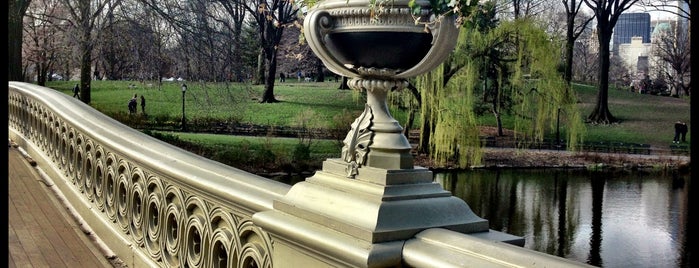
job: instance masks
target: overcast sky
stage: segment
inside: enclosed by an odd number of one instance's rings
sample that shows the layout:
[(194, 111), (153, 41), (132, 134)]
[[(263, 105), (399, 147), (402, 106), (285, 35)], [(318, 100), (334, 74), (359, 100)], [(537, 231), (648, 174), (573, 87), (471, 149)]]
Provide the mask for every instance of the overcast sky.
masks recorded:
[[(627, 13), (639, 13), (646, 12), (650, 14), (651, 16), (651, 20), (666, 19), (670, 18), (674, 18), (677, 16), (670, 13), (661, 11), (649, 10), (652, 8), (648, 7), (644, 7), (639, 5), (641, 4), (638, 4), (633, 7), (632, 7), (628, 10), (624, 12)], [(676, 2), (672, 4), (676, 4), (678, 2)]]
[[(676, 18), (676, 16), (671, 13), (660, 11), (650, 10), (646, 11), (646, 9), (650, 9), (651, 8), (646, 8), (636, 5), (638, 6), (633, 7), (626, 12), (644, 12), (644, 11), (650, 14), (651, 16), (651, 20), (666, 19), (672, 18)], [(674, 9), (676, 10), (677, 6), (677, 1), (675, 1), (675, 2), (671, 4), (675, 5)]]

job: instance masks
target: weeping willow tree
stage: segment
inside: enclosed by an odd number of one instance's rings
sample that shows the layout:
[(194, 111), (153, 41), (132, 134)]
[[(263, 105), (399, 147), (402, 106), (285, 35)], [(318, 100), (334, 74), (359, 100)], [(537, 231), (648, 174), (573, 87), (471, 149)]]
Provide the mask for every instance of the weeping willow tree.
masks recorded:
[(486, 29), (477, 25), (467, 25), (462, 27), (455, 52), (445, 63), (431, 72), (417, 78), (415, 84), (420, 94), (421, 134), (421, 144), (428, 144), (431, 158), (439, 165), (450, 163), (462, 168), (482, 164), (482, 154), (476, 110), (477, 106), (486, 103), (501, 127), (501, 116), (505, 113), (514, 118), (515, 139), (521, 141), (520, 146), (533, 141), (542, 141), (546, 134), (556, 129), (557, 120), (561, 114), (567, 123), (567, 147), (572, 151), (581, 140), (584, 126), (576, 106), (576, 99), (557, 68), (560, 62), (559, 45), (553, 43), (548, 35), (532, 21), (523, 19), (498, 23), (493, 29)]

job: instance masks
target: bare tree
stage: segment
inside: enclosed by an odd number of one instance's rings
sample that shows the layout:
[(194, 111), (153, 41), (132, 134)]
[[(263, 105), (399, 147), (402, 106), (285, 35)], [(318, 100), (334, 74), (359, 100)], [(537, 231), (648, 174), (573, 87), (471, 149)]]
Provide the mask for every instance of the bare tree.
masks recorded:
[[(277, 70), (291, 76), (296, 77), (297, 72), (300, 70), (304, 71), (311, 70), (315, 70), (316, 73), (323, 73), (324, 67), (322, 62), (313, 52), (303, 38), (299, 38), (301, 35), (302, 21), (300, 21), (293, 27), (287, 27), (283, 34), (282, 40), (279, 46), (279, 60)], [(319, 82), (320, 76), (316, 76), (317, 82)]]
[(678, 95), (680, 89), (683, 94), (688, 96), (690, 92), (691, 54), (690, 40), (687, 32), (677, 30), (678, 26), (675, 22), (669, 26), (670, 28), (660, 32), (655, 37), (653, 41), (653, 55), (657, 60), (654, 64), (659, 72), (672, 84), (672, 95)]
[(278, 46), (280, 43), (284, 30), (287, 25), (293, 25), (297, 20), (299, 8), (293, 1), (281, 0), (258, 0), (252, 5), (246, 2), (246, 9), (252, 14), (259, 27), (259, 35), (261, 47), (261, 54), (265, 63), (261, 66), (265, 68), (265, 82), (263, 95), (261, 101), (263, 103), (272, 103), (277, 101), (274, 95), (274, 86), (276, 75)]
[(245, 38), (249, 25), (246, 20), (250, 19), (245, 1), (233, 0), (221, 0), (213, 1), (195, 0), (183, 2), (176, 1), (137, 0), (146, 5), (171, 25), (176, 32), (177, 40), (174, 42), (180, 51), (179, 57), (174, 59), (177, 63), (176, 72), (188, 79), (195, 80), (217, 81), (232, 80), (242, 81), (246, 76), (247, 70), (245, 57), (247, 52)]
[(98, 27), (104, 17), (104, 13), (105, 9), (113, 9), (119, 5), (120, 0), (61, 0), (68, 12), (68, 20), (77, 28), (80, 59), (80, 99), (84, 102), (89, 104), (91, 101), (91, 95), (90, 86), (92, 79), (93, 49), (95, 44), (94, 32)]
[(632, 76), (636, 72), (632, 72), (629, 67), (625, 64), (623, 59), (617, 54), (613, 54), (610, 59), (609, 78), (609, 82), (614, 88), (618, 89), (627, 88), (631, 84)]
[(46, 86), (46, 81), (52, 77), (51, 75), (55, 73), (54, 67), (57, 63), (61, 48), (65, 47), (63, 38), (65, 29), (61, 29), (62, 23), (60, 11), (57, 5), (40, 0), (32, 2), (26, 16), (26, 21), (24, 29), (25, 44), (24, 45), (24, 58), (28, 66), (32, 66), (34, 70), (33, 74), (36, 75), (36, 80), (39, 85)]
[(561, 0), (561, 1), (565, 7), (566, 19), (566, 35), (564, 77), (568, 84), (570, 84), (572, 79), (573, 59), (573, 54), (575, 42), (586, 29), (589, 23), (595, 16), (590, 16), (586, 18), (580, 18), (578, 15), (582, 6), (582, 0)]
[(95, 79), (100, 79), (99, 76), (103, 76), (109, 79), (117, 80), (126, 78), (128, 71), (134, 69), (134, 56), (139, 44), (144, 44), (146, 40), (133, 41), (131, 33), (132, 29), (140, 32), (145, 32), (145, 29), (139, 25), (135, 25), (130, 23), (110, 10), (107, 15), (105, 23), (101, 30), (96, 33), (97, 35), (95, 47), (96, 54), (95, 59), (95, 71), (96, 75)]
[(666, 12), (684, 19), (691, 19), (691, 13), (689, 8), (691, 0), (641, 0), (639, 3), (643, 6), (646, 11), (653, 10)]
[(609, 80), (610, 58), (610, 43), (612, 36), (613, 30), (621, 14), (640, 0), (584, 0), (585, 4), (594, 12), (597, 23), (597, 36), (599, 44), (599, 50), (598, 92), (596, 104), (590, 115), (587, 118), (588, 122), (598, 124), (609, 124), (617, 122), (619, 120), (613, 116), (609, 110), (608, 100)]
[(22, 51), (23, 29), (23, 19), (28, 8), (31, 2), (30, 0), (9, 0), (8, 15), (8, 80), (23, 81), (22, 68)]
[(153, 10), (142, 5), (138, 1), (130, 0), (124, 0), (118, 9), (110, 9), (106, 11), (106, 18), (101, 28), (96, 34), (95, 51), (94, 56), (95, 68), (94, 79), (100, 79), (104, 78), (112, 80), (125, 79), (138, 80), (143, 83), (147, 80), (157, 80), (160, 87), (162, 77), (171, 73), (171, 66), (172, 60), (167, 52), (166, 44), (172, 42), (174, 34), (169, 24), (163, 22), (159, 16), (155, 16)]
[(590, 31), (584, 31), (582, 36), (577, 39), (574, 46), (572, 73), (572, 80), (579, 81), (585, 83), (597, 83), (597, 78), (595, 72), (598, 68), (598, 54), (594, 48), (598, 47), (594, 37), (592, 37)]
[(518, 19), (522, 18), (535, 17), (544, 12), (551, 7), (552, 2), (548, 0), (496, 0), (495, 12), (500, 15), (505, 17), (509, 17), (513, 19)]
[(243, 76), (242, 58), (243, 56), (242, 49), (243, 51), (243, 28), (247, 12), (244, 7), (245, 7), (242, 1), (237, 1), (219, 0), (220, 5), (224, 8), (229, 17), (232, 24), (226, 24), (230, 30), (232, 39), (230, 55), (230, 60), (235, 77), (239, 78)]

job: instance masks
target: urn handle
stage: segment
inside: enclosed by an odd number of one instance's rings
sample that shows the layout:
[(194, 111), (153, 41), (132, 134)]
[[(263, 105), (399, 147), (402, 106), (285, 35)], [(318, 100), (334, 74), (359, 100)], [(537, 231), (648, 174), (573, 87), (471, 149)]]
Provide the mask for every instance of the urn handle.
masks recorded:
[(357, 75), (346, 67), (339, 64), (340, 61), (335, 58), (329, 50), (334, 48), (329, 48), (327, 43), (324, 40), (325, 36), (335, 28), (335, 19), (329, 12), (319, 9), (309, 11), (304, 21), (304, 30), (308, 44), (310, 47), (323, 62), (328, 69), (333, 72), (346, 77), (354, 77)]
[(397, 78), (408, 78), (420, 75), (430, 71), (442, 63), (455, 47), (460, 29), (456, 27), (454, 16), (441, 16), (435, 19), (434, 16), (426, 26), (433, 37), (431, 48), (423, 59), (414, 67), (396, 75)]

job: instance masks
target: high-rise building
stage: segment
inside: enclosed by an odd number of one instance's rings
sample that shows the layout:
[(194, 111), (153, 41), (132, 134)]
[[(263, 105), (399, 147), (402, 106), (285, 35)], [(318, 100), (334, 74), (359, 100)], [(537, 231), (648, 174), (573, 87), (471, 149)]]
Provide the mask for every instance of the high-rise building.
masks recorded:
[(619, 17), (613, 32), (613, 38), (612, 40), (613, 44), (612, 51), (617, 52), (620, 44), (630, 44), (633, 37), (642, 37), (642, 43), (651, 43), (651, 17), (649, 13), (622, 13)]

